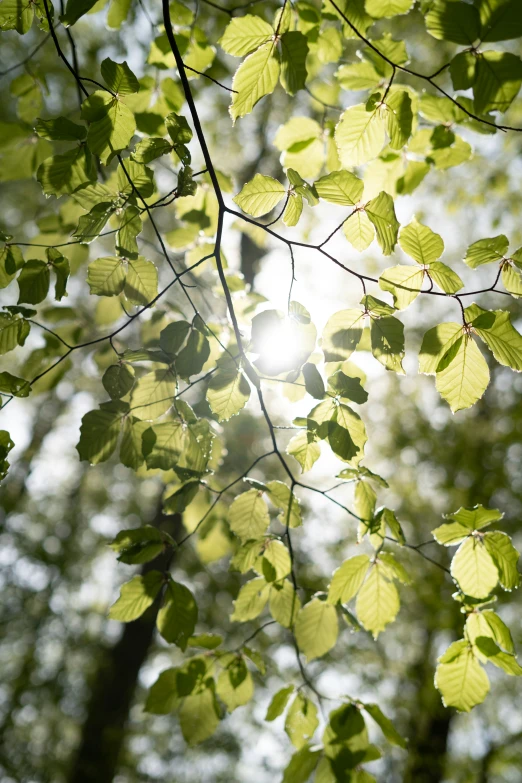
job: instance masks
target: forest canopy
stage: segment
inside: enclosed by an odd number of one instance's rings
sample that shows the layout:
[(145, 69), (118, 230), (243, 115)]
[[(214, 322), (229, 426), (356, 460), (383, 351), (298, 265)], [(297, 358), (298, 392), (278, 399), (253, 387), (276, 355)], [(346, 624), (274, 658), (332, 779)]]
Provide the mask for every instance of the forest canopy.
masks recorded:
[(109, 0), (0, 0), (2, 117), (0, 123), (0, 174), (4, 207), (0, 219), (0, 471), (4, 514), (0, 536), (5, 636), (0, 652), (7, 676), (0, 694), (0, 768), (7, 783), (268, 780), (296, 783), (517, 781), (522, 760), (522, 715), (516, 707), (522, 627), (518, 605), (521, 494), (522, 248), (519, 189), (522, 133), (522, 5), (516, 0), (284, 0), (274, 2)]

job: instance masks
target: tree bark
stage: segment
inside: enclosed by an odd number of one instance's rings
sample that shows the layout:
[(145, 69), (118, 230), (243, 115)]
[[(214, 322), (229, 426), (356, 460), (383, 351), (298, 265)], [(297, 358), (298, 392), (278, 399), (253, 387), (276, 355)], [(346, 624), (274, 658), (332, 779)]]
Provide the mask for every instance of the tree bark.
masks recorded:
[(417, 682), (415, 710), (413, 708), (409, 736), (410, 740), (408, 760), (403, 783), (440, 783), (444, 780), (447, 746), (453, 712), (443, 706), (440, 695), (433, 686), (434, 670), (431, 662), (432, 634), (428, 631), (422, 653), (412, 672), (412, 679)]
[[(143, 616), (132, 622), (125, 624), (120, 638), (113, 647), (103, 650), (101, 657), (101, 662), (95, 676), (87, 709), (87, 714), (82, 730), (81, 741), (68, 778), (69, 783), (112, 783), (117, 771), (120, 755), (124, 744), (129, 713), (135, 696), (139, 673), (146, 659), (154, 637), (155, 626), (159, 605), (159, 598)], [(176, 541), (180, 538), (182, 531), (182, 518), (179, 514), (166, 518), (160, 509), (152, 524), (166, 529)], [(172, 551), (161, 555), (142, 569), (142, 574), (153, 569), (163, 571), (171, 565)]]

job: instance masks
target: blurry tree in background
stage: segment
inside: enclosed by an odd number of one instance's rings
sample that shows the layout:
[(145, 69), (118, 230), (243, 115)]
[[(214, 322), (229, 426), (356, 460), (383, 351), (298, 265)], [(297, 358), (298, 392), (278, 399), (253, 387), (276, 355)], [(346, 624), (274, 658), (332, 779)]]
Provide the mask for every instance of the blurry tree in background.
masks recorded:
[(222, 781), (472, 783), (521, 780), (522, 731), (516, 651), (522, 632), (517, 602), (522, 476), (522, 337), (519, 331), (522, 263), (519, 180), (522, 145), (522, 7), (518, 0), (311, 0), (269, 2), (110, 0), (0, 0), (2, 117), (0, 123), (0, 288), (1, 500), (0, 771), (5, 783), (115, 783)]

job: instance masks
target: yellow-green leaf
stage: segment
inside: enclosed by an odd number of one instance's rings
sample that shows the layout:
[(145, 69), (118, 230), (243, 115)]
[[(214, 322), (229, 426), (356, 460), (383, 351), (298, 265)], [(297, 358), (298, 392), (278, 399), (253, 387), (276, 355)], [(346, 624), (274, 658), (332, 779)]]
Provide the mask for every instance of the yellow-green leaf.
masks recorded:
[(323, 656), (336, 644), (338, 633), (338, 624), (336, 610), (332, 605), (315, 597), (299, 611), (295, 624), (295, 633), (298, 646), (309, 661)]

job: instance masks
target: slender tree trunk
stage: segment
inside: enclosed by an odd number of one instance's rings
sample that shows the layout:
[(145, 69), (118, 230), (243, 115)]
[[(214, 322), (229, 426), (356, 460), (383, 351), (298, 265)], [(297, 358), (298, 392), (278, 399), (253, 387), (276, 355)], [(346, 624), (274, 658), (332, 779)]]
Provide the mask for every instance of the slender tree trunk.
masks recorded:
[[(101, 656), (101, 662), (94, 678), (86, 719), (82, 728), (81, 741), (68, 778), (69, 783), (113, 783), (125, 738), (129, 713), (135, 696), (139, 673), (148, 655), (154, 636), (156, 618), (159, 607), (159, 599), (143, 616), (133, 622), (125, 624), (120, 638), (113, 647), (104, 650)], [(179, 539), (182, 531), (182, 520), (179, 514), (167, 518), (159, 510), (152, 524), (167, 530), (175, 540)], [(160, 556), (143, 568), (142, 573), (152, 569), (165, 570), (170, 564), (173, 555), (169, 553)]]
[(411, 673), (413, 679), (417, 684), (416, 704), (412, 710), (409, 737), (409, 754), (403, 783), (441, 783), (445, 777), (446, 753), (453, 712), (443, 706), (440, 695), (433, 685), (434, 671), (432, 663), (432, 650), (433, 640), (431, 632), (427, 632), (422, 654)]

